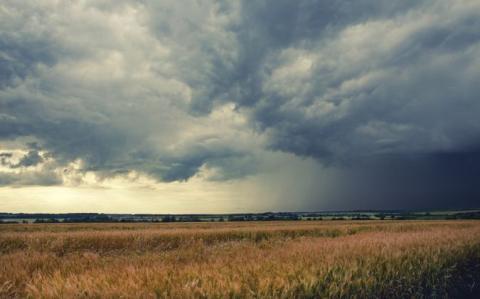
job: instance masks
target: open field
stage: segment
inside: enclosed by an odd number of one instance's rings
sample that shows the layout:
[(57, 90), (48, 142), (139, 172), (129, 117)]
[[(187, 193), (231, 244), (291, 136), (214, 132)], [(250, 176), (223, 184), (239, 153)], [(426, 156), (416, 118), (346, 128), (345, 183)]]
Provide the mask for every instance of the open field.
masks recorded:
[(23, 297), (42, 298), (127, 298), (256, 297), (383, 297), (478, 297), (480, 293), (480, 221), (317, 221), (196, 223), (100, 224), (0, 224), (0, 297), (7, 298)]

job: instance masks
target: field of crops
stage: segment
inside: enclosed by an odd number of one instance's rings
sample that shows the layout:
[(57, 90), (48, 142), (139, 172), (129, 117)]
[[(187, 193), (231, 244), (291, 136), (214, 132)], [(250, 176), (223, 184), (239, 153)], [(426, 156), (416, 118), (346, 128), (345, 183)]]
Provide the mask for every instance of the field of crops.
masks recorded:
[(0, 224), (0, 297), (5, 298), (158, 298), (228, 298), (273, 297), (277, 298), (334, 297), (382, 298), (429, 297), (480, 298), (480, 221), (330, 221), (207, 223), (106, 224)]

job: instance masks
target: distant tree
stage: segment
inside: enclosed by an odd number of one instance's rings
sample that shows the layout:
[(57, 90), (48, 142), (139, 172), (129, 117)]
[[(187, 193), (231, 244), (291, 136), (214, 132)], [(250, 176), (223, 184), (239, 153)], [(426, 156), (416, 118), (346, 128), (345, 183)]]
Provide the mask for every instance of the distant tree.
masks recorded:
[(176, 220), (174, 216), (168, 215), (162, 218), (162, 222), (175, 222)]
[(242, 216), (229, 216), (228, 219), (228, 221), (245, 221), (245, 218)]

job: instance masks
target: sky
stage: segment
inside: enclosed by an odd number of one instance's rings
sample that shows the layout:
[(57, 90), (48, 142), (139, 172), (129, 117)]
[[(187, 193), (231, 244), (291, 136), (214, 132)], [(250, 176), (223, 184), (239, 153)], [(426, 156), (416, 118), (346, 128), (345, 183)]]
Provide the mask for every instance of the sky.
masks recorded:
[(258, 0), (254, 1), (160, 0), (31, 1), (1, 0), (0, 5), (0, 212), (200, 213), (393, 209), (451, 209), (480, 207), (480, 0)]

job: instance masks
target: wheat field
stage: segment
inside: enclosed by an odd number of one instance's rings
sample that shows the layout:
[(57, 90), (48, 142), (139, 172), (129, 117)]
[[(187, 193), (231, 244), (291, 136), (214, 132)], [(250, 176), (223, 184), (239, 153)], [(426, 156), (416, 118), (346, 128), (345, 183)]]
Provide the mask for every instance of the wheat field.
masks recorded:
[(433, 298), (478, 298), (480, 294), (480, 221), (291, 221), (285, 222), (106, 224), (0, 224), (0, 297), (5, 298), (317, 298)]

